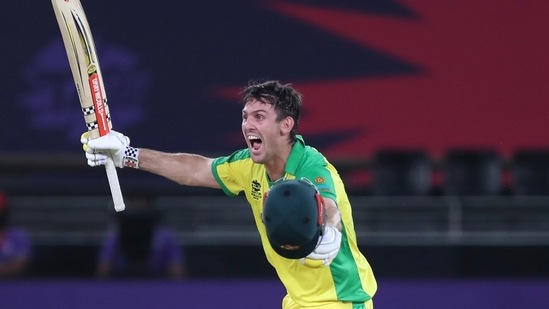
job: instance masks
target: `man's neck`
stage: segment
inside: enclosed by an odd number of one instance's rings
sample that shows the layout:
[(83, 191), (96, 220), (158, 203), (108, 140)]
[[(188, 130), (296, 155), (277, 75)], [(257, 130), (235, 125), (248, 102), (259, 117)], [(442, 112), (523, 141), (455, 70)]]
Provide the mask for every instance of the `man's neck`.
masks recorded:
[(266, 168), (267, 175), (268, 175), (271, 182), (277, 181), (285, 175), (285, 161), (284, 164), (283, 164), (279, 166), (265, 166)]
[(279, 155), (269, 162), (265, 164), (266, 172), (272, 182), (277, 181), (285, 176), (285, 170), (286, 164), (288, 160), (292, 149), (292, 145), (288, 145), (287, 149), (282, 150)]

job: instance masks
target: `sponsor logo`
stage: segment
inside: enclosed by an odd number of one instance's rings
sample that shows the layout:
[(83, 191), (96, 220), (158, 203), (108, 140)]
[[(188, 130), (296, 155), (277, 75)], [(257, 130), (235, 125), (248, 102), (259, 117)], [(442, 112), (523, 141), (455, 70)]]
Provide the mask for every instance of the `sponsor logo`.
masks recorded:
[(105, 111), (105, 106), (103, 97), (100, 85), (99, 75), (95, 73), (90, 76), (89, 84), (90, 83), (92, 97), (95, 110), (98, 115), (97, 120), (99, 125), (100, 135), (103, 136), (109, 132), (108, 122), (106, 118)]
[(292, 251), (294, 251), (300, 249), (300, 246), (295, 245), (285, 244), (286, 245), (282, 245), (279, 247), (285, 250)]
[(262, 198), (261, 189), (261, 185), (258, 180), (256, 180), (254, 179), (251, 183), (251, 193), (252, 197), (256, 200), (260, 200)]

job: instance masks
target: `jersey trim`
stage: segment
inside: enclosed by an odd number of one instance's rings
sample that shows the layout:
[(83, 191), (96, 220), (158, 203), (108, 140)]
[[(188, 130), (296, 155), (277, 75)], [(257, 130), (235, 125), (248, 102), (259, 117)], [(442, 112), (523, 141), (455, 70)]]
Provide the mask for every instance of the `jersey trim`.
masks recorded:
[(216, 158), (212, 163), (211, 170), (217, 182), (221, 187), (225, 194), (229, 196), (237, 196), (238, 194), (231, 192), (219, 175), (217, 167), (220, 165), (228, 163), (230, 164), (235, 162), (247, 160), (251, 160), (251, 156), (248, 149), (242, 149), (232, 153), (230, 156)]

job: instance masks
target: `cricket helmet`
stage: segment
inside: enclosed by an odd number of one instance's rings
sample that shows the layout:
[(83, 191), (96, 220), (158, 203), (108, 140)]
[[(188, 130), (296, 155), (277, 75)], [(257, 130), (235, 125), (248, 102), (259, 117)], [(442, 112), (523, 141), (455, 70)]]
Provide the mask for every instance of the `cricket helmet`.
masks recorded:
[(291, 259), (298, 259), (303, 258), (313, 252), (324, 229), (325, 221), (324, 203), (316, 187), (306, 178), (301, 179), (285, 180), (275, 184), (265, 193), (264, 200), (262, 219), (266, 229), (267, 236), (271, 246), (276, 253), (283, 257)]

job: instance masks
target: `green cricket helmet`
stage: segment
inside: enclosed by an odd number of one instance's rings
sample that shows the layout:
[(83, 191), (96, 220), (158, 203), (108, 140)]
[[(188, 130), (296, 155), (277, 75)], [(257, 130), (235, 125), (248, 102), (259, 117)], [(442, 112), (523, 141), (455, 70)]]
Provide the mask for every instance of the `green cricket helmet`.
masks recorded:
[(316, 247), (324, 229), (325, 221), (324, 203), (316, 187), (306, 178), (299, 179), (285, 180), (274, 184), (266, 194), (265, 192), (262, 219), (265, 226), (268, 239), (273, 250), (281, 256), (290, 259), (298, 259), (303, 258), (313, 252)]

